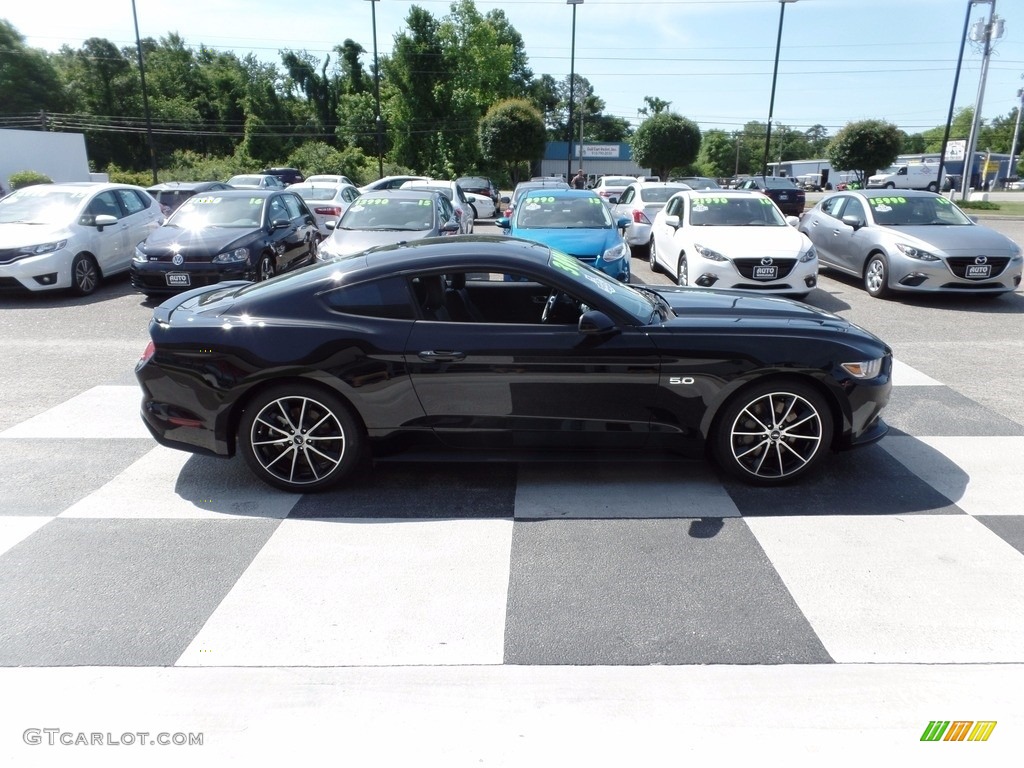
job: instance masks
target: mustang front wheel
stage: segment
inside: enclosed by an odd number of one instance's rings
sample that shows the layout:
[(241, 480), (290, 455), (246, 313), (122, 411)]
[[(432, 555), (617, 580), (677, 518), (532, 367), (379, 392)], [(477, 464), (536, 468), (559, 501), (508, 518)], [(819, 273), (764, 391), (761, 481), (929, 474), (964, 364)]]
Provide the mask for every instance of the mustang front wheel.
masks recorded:
[(324, 390), (304, 385), (285, 385), (266, 391), (249, 404), (242, 417), (238, 432), (238, 445), (250, 469), (263, 481), (282, 490), (300, 493), (321, 490), (342, 481), (357, 464), (363, 449), (364, 440), (361, 428), (346, 405), (337, 397)]
[(824, 398), (808, 386), (795, 382), (782, 381), (764, 384), (743, 391), (727, 405), (717, 423), (717, 433), (712, 436), (712, 450), (721, 468), (739, 478), (759, 485), (773, 485), (791, 481), (806, 473), (820, 460), (831, 444), (833, 429), (830, 412)]

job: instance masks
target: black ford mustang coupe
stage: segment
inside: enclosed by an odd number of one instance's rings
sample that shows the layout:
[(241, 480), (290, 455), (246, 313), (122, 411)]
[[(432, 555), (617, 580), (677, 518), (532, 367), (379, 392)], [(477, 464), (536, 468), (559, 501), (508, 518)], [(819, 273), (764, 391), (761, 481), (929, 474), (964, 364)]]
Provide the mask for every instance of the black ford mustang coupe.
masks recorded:
[(880, 414), (891, 392), (891, 350), (875, 336), (830, 313), (785, 299), (706, 289), (626, 285), (546, 246), (505, 237), (462, 236), (384, 247), (257, 283), (232, 282), (188, 291), (157, 306), (150, 327), (151, 341), (135, 370), (144, 393), (141, 416), (156, 439), (166, 446), (224, 457), (240, 452), (255, 474), (269, 484), (294, 493), (321, 490), (342, 481), (366, 457), (409, 451), (445, 458), (495, 456), (522, 460), (540, 451), (667, 450), (710, 456), (724, 471), (754, 484), (770, 485), (793, 481), (819, 463), (826, 453), (873, 442), (887, 431)]

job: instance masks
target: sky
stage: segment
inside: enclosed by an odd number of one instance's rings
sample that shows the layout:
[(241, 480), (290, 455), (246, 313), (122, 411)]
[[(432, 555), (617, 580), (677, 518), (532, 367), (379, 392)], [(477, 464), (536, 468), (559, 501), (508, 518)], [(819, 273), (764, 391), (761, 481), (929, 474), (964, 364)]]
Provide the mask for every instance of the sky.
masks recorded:
[[(1003, 37), (993, 43), (981, 113), (986, 121), (1009, 114), (1021, 101), (1018, 92), (1024, 84), (1024, 0), (851, 0), (793, 0), (783, 6), (776, 0), (585, 0), (576, 6), (574, 71), (588, 79), (609, 113), (638, 125), (645, 95), (670, 102), (670, 110), (697, 122), (701, 129), (737, 130), (750, 120), (767, 121), (780, 15), (784, 13), (773, 116), (776, 122), (801, 131), (820, 123), (832, 134), (852, 120), (883, 119), (912, 134), (946, 123), (965, 20), (987, 19), (992, 11), (1004, 20)], [(366, 48), (365, 64), (372, 64), (374, 11), (379, 55), (389, 54), (413, 4), (440, 20), (450, 12), (451, 0), (378, 0), (306, 0), (302, 3), (282, 3), (275, 0), (161, 0), (135, 0), (140, 36), (158, 39), (176, 31), (188, 44), (247, 54), (280, 64), (280, 49), (304, 50), (321, 58), (349, 37)], [(135, 45), (131, 0), (103, 0), (99, 3), (7, 3), (0, 16), (10, 22), (30, 46), (56, 52), (63, 43), (77, 48), (89, 37), (105, 37), (121, 47)], [(572, 49), (573, 7), (562, 0), (476, 1), (480, 13), (500, 7), (522, 38), (533, 75), (569, 76)], [(982, 67), (981, 46), (967, 40), (955, 103), (958, 108), (976, 104)]]

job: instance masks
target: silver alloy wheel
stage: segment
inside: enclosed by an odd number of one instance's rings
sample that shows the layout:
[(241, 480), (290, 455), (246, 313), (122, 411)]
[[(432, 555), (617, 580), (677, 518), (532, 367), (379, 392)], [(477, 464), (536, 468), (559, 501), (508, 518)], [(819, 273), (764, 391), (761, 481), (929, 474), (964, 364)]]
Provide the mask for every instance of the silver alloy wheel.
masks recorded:
[(99, 280), (98, 270), (94, 261), (90, 256), (80, 255), (75, 260), (73, 264), (72, 275), (73, 287), (76, 292), (81, 295), (86, 295), (92, 293), (97, 287)]
[(270, 256), (264, 255), (260, 260), (257, 272), (257, 280), (262, 281), (267, 280), (274, 276), (275, 273), (273, 261)]
[(337, 469), (344, 459), (347, 445), (345, 430), (338, 416), (327, 406), (313, 398), (299, 395), (281, 396), (267, 403), (255, 416), (248, 438), (254, 457), (263, 471), (283, 483), (294, 487), (320, 482)]
[(657, 260), (657, 254), (655, 240), (652, 235), (649, 245), (649, 255), (648, 253), (650, 268), (653, 273), (660, 273), (661, 268)]
[(677, 284), (681, 286), (688, 286), (688, 267), (685, 255), (681, 255), (679, 261), (677, 273)]
[(865, 288), (870, 295), (874, 297), (882, 297), (887, 293), (888, 289), (887, 280), (888, 280), (886, 263), (882, 256), (876, 255), (871, 258), (865, 270), (864, 280)]
[(783, 479), (804, 469), (820, 451), (825, 435), (822, 412), (811, 402), (799, 394), (783, 391), (773, 391), (755, 397), (740, 410), (730, 427), (729, 440), (732, 457), (739, 468), (760, 479), (773, 480)]

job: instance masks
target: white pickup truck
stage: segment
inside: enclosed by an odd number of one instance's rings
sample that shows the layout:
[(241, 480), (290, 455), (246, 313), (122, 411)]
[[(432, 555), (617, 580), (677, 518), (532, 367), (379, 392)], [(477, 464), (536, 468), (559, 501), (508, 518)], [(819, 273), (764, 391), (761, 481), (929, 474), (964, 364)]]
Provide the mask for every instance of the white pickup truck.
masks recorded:
[(925, 190), (935, 192), (939, 190), (938, 167), (931, 165), (919, 163), (896, 165), (878, 174), (869, 177), (866, 188), (888, 188)]

